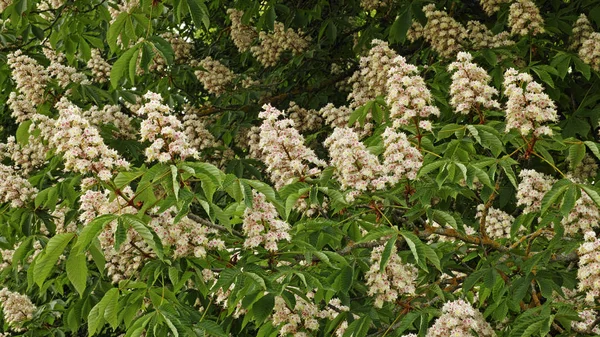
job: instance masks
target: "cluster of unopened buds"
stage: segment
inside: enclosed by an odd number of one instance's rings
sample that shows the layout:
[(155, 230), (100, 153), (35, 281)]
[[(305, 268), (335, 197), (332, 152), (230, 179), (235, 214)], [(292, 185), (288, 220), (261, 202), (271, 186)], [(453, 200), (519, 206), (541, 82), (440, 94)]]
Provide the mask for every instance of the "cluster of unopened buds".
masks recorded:
[(513, 0), (479, 0), (480, 3), (483, 9), (487, 14), (487, 15), (492, 15), (500, 9), (501, 5), (507, 3), (509, 3)]
[(519, 35), (524, 36), (529, 34), (534, 35), (540, 34), (545, 32), (544, 26), (544, 22), (539, 10), (533, 1), (529, 0), (517, 0), (511, 4), (509, 11), (508, 24), (511, 28), (511, 33), (514, 35)]
[(475, 50), (490, 48), (497, 48), (501, 47), (514, 45), (516, 43), (510, 39), (510, 33), (505, 31), (497, 34), (493, 34), (484, 24), (478, 21), (469, 21), (467, 24), (467, 29), (469, 40)]
[(287, 113), (290, 119), (294, 120), (294, 125), (297, 130), (302, 133), (318, 129), (322, 124), (322, 118), (316, 110), (312, 109), (306, 109), (301, 107), (297, 104), (291, 100)]
[(103, 125), (112, 124), (114, 128), (113, 134), (118, 137), (123, 138), (130, 139), (134, 138), (137, 132), (133, 126), (133, 118), (122, 112), (120, 107), (117, 105), (106, 105), (101, 109), (97, 106), (90, 107), (90, 109), (83, 112), (83, 116), (94, 126), (99, 127)]
[(87, 63), (87, 67), (90, 69), (94, 80), (99, 83), (103, 83), (107, 81), (110, 77), (110, 73), (112, 68), (110, 64), (102, 57), (101, 52), (97, 49), (91, 49), (91, 57)]
[(214, 60), (211, 56), (201, 60), (199, 64), (205, 70), (198, 70), (194, 72), (197, 78), (203, 85), (206, 90), (210, 93), (218, 96), (225, 92), (228, 86), (230, 86), (235, 76), (235, 74), (218, 60)]
[(567, 216), (562, 218), (561, 223), (565, 230), (565, 235), (573, 236), (580, 232), (585, 233), (598, 227), (600, 223), (600, 211), (590, 196), (582, 190), (581, 196), (575, 203), (575, 204)]
[(445, 11), (437, 10), (435, 4), (430, 4), (423, 7), (423, 11), (427, 18), (427, 22), (423, 29), (423, 38), (430, 43), (432, 48), (443, 57), (450, 57), (454, 55), (459, 51), (463, 49), (463, 45), (468, 37), (466, 28), (450, 16)]
[(259, 34), (259, 45), (253, 46), (250, 49), (255, 58), (265, 67), (269, 67), (273, 66), (277, 63), (283, 52), (290, 50), (295, 55), (302, 53), (309, 47), (310, 37), (305, 37), (302, 31), (297, 32), (290, 28), (286, 29), (283, 23), (275, 21), (274, 26), (274, 31), (270, 33), (262, 31)]
[(236, 46), (240, 52), (244, 52), (249, 50), (253, 42), (258, 35), (253, 27), (242, 23), (242, 18), (245, 12), (235, 9), (231, 8), (226, 11), (232, 23), (230, 34), (231, 38)]

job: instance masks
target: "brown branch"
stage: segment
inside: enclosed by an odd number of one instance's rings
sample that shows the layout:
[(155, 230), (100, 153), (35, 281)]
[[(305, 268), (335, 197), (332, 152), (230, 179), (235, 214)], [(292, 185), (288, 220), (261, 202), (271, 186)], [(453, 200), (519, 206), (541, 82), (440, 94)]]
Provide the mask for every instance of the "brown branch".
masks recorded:
[(205, 226), (225, 232), (229, 232), (239, 237), (244, 237), (244, 235), (240, 232), (234, 229), (229, 229), (224, 226), (215, 224), (210, 221), (192, 213), (188, 213), (187, 216), (190, 219)]

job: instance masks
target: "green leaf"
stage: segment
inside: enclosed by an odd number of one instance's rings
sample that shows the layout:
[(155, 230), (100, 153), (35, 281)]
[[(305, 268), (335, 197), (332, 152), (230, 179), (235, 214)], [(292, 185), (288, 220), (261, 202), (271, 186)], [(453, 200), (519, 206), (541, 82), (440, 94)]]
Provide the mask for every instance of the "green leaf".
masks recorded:
[(578, 184), (578, 185), (581, 189), (585, 191), (586, 194), (593, 200), (596, 205), (596, 206), (600, 208), (600, 194), (593, 188), (589, 186), (581, 184)]
[(66, 262), (66, 270), (68, 278), (75, 288), (80, 295), (80, 297), (83, 297), (83, 292), (85, 291), (87, 279), (88, 270), (87, 265), (87, 259), (85, 254), (72, 252), (69, 256)]
[(187, 2), (193, 22), (198, 30), (203, 24), (207, 31), (210, 26), (208, 10), (204, 1), (196, 0), (187, 0)]
[(179, 190), (180, 188), (178, 178), (177, 180), (178, 174), (178, 170), (176, 166), (174, 165), (170, 165), (172, 179), (173, 191), (174, 195), (177, 201), (179, 200)]
[(208, 320), (204, 320), (200, 322), (199, 321), (198, 325), (201, 329), (205, 331), (210, 335), (218, 337), (226, 337), (230, 336), (226, 333), (224, 331), (220, 325), (213, 321)]
[(31, 120), (27, 120), (20, 123), (15, 135), (17, 143), (21, 145), (27, 145), (29, 141), (29, 129), (32, 123), (33, 123)]
[(164, 58), (167, 62), (168, 65), (173, 64), (174, 60), (174, 52), (172, 47), (170, 43), (165, 40), (161, 37), (157, 36), (154, 36), (150, 38), (149, 37), (148, 41), (152, 42), (154, 46)]
[(564, 216), (566, 217), (568, 215), (575, 205), (576, 201), (577, 193), (578, 190), (576, 185), (570, 185), (564, 195), (560, 209), (560, 213)]
[(411, 11), (408, 6), (403, 13), (399, 16), (398, 16), (393, 24), (390, 29), (389, 38), (390, 42), (393, 43), (397, 42), (402, 43), (406, 40), (406, 36), (408, 31), (412, 24), (412, 15)]
[(112, 88), (116, 89), (119, 82), (123, 75), (127, 73), (129, 68), (129, 64), (133, 57), (137, 52), (139, 48), (139, 45), (136, 45), (123, 53), (119, 58), (113, 65), (110, 75), (110, 80)]
[(432, 220), (436, 222), (441, 225), (450, 225), (453, 229), (458, 229), (458, 226), (456, 221), (454, 217), (446, 212), (445, 211), (437, 210), (433, 210), (432, 215)]
[(545, 194), (542, 200), (541, 215), (544, 215), (551, 206), (556, 203), (559, 199), (565, 192), (571, 183), (568, 179), (564, 179), (554, 184), (550, 191)]
[(539, 77), (543, 82), (547, 84), (551, 87), (554, 88), (554, 83), (549, 73), (546, 71), (538, 67), (532, 67), (532, 69)]
[(382, 253), (382, 255), (380, 263), (380, 272), (383, 272), (391, 256), (394, 247), (397, 240), (397, 235), (393, 235), (388, 241)]
[(569, 147), (569, 153), (568, 158), (570, 166), (570, 167), (573, 171), (582, 161), (585, 155), (585, 146), (582, 142), (578, 144), (574, 144)]
[(71, 251), (74, 252), (82, 252), (88, 248), (91, 243), (98, 235), (106, 224), (116, 219), (117, 215), (110, 214), (106, 214), (96, 218), (83, 228), (78, 237), (76, 242), (73, 247)]
[(107, 41), (110, 48), (113, 52), (117, 50), (117, 41), (119, 36), (122, 32), (124, 28), (126, 20), (129, 16), (129, 13), (125, 12), (121, 12), (116, 19), (111, 25), (108, 30), (107, 35)]
[(52, 270), (56, 265), (59, 258), (70, 241), (74, 237), (75, 233), (62, 233), (56, 235), (49, 240), (41, 256), (37, 260), (34, 271), (34, 280), (40, 288)]
[(134, 228), (136, 231), (143, 239), (148, 245), (157, 255), (161, 260), (163, 257), (163, 250), (162, 245), (159, 239), (155, 237), (155, 233), (141, 220), (134, 215), (130, 214), (124, 214), (120, 216), (120, 217), (125, 224)]
[(596, 158), (600, 159), (600, 149), (598, 148), (598, 144), (595, 143), (590, 141), (585, 141), (584, 143), (596, 157)]
[[(106, 315), (106, 309), (109, 304), (114, 307), (114, 302), (118, 300), (119, 290), (116, 288), (112, 288), (107, 291), (101, 301), (96, 304), (91, 310), (88, 315), (88, 332), (90, 336), (93, 336), (104, 323)], [(113, 314), (111, 312), (111, 320)]]
[(274, 295), (269, 293), (260, 299), (252, 305), (252, 310), (255, 320), (258, 325), (262, 324), (267, 317), (272, 313), (274, 306)]
[(586, 80), (590, 80), (591, 76), (591, 70), (590, 66), (584, 63), (580, 58), (576, 57), (572, 57), (572, 59), (575, 65), (575, 69), (580, 72), (584, 76)]

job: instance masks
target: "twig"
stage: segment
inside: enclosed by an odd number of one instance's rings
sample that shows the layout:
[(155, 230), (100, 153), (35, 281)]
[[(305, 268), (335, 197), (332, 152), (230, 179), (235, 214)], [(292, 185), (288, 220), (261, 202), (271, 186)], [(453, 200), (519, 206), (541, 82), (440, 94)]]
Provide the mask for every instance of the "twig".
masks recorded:
[(192, 220), (196, 222), (211, 228), (216, 229), (220, 231), (229, 232), (239, 237), (244, 237), (244, 235), (240, 232), (234, 229), (229, 229), (224, 226), (215, 224), (210, 221), (192, 213), (188, 213), (187, 216)]

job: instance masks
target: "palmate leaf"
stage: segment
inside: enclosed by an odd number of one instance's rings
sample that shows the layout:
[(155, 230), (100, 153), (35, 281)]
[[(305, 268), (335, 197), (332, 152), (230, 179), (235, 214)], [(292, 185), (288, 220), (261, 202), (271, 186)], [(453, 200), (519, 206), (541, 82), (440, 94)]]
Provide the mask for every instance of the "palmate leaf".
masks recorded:
[(74, 233), (62, 233), (56, 235), (49, 240), (44, 250), (37, 259), (34, 270), (34, 281), (40, 288), (56, 264), (60, 256), (68, 244), (74, 236)]

